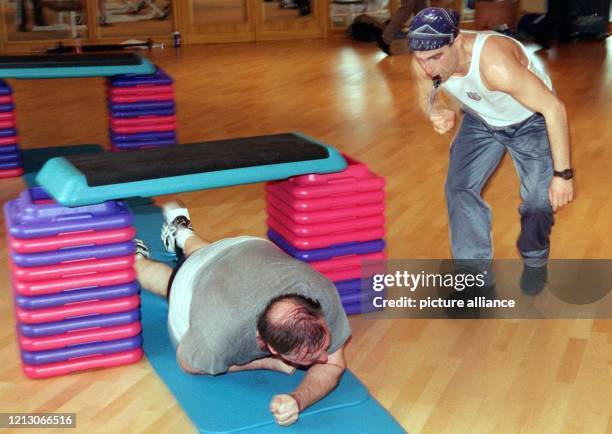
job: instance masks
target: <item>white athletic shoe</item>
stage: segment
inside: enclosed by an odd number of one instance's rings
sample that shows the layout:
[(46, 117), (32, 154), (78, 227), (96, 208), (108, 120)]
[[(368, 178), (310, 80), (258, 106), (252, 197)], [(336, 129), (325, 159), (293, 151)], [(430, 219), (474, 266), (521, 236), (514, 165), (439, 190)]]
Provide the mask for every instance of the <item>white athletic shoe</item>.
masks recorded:
[(168, 252), (175, 253), (179, 248), (176, 243), (176, 239), (179, 232), (183, 230), (188, 230), (192, 233), (192, 227), (188, 209), (184, 207), (179, 202), (168, 202), (162, 206), (164, 221), (161, 231), (161, 237), (164, 247)]

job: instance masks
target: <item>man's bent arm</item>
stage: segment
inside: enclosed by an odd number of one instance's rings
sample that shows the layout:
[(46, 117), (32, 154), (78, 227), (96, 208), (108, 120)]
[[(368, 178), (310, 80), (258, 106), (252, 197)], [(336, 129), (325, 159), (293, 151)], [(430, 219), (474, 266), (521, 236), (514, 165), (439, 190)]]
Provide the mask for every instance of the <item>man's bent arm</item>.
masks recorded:
[(328, 361), (324, 364), (316, 364), (311, 366), (308, 370), (302, 382), (291, 395), (297, 401), (300, 412), (324, 397), (336, 387), (346, 367), (346, 363), (344, 355), (344, 348), (341, 348), (328, 357)]
[[(285, 363), (281, 360), (270, 357), (266, 358), (257, 359), (249, 363), (242, 365), (233, 365), (228, 368), (227, 372), (234, 372), (252, 370), (272, 370), (288, 374), (294, 374), (295, 368)], [(190, 374), (199, 374), (208, 375), (206, 371), (199, 370), (193, 367), (179, 356), (177, 352), (177, 362), (183, 371)]]
[(568, 123), (565, 106), (553, 92), (547, 88), (545, 84), (523, 64), (518, 56), (523, 54), (519, 47), (512, 41), (506, 38), (496, 38), (485, 45), (482, 56), (487, 60), (485, 64), (481, 63), (481, 73), (489, 90), (507, 93), (532, 111), (540, 113), (544, 116), (551, 147), (554, 169), (560, 171), (570, 168), (570, 153)]
[[(561, 171), (571, 168), (570, 155), (569, 133), (565, 106), (553, 92), (534, 74), (527, 67), (528, 60), (517, 45), (507, 38), (492, 38), (491, 42), (485, 45), (481, 59), (481, 73), (484, 82), (488, 89), (507, 93), (532, 111), (540, 113), (544, 116), (550, 145), (554, 170)], [(573, 181), (553, 177), (549, 187), (549, 199), (554, 212), (573, 200)], [(484, 65), (482, 59), (486, 59)]]

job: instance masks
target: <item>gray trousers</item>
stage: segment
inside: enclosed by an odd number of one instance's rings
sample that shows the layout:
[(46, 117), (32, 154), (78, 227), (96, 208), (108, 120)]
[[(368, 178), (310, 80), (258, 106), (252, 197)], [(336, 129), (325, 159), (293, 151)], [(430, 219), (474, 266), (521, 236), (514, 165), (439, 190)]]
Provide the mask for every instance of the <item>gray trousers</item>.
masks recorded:
[(549, 235), (554, 221), (548, 193), (553, 171), (551, 152), (544, 119), (541, 115), (535, 114), (523, 122), (505, 127), (491, 127), (477, 116), (466, 112), (459, 131), (451, 146), (449, 167), (445, 189), (449, 218), (452, 251), (454, 260), (491, 260), (493, 255), (491, 235), (491, 209), (481, 196), (482, 189), (500, 162), (506, 150), (511, 156), (520, 180), (520, 193), (522, 200), (519, 210), (521, 218), (521, 231), (517, 245), (526, 265), (536, 267), (546, 265), (549, 252)]
[(429, 0), (401, 0), (400, 8), (391, 16), (390, 21), (387, 25), (382, 36), (385, 43), (390, 44), (393, 40), (396, 33), (401, 30), (410, 17), (425, 8), (429, 7)]

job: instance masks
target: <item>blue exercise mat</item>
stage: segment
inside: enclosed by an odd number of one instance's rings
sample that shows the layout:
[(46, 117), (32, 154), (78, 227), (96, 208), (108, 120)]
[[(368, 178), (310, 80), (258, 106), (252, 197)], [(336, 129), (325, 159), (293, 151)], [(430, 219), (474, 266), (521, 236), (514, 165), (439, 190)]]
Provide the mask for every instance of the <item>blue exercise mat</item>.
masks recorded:
[[(397, 422), (375, 401), (371, 398), (362, 383), (350, 371), (346, 372), (336, 390), (301, 414), (298, 422), (290, 427), (278, 427), (267, 407), (273, 395), (292, 391), (304, 375), (301, 371), (291, 376), (267, 371), (254, 371), (234, 373), (212, 377), (186, 374), (177, 365), (175, 351), (169, 339), (166, 325), (167, 317), (167, 301), (143, 290), (141, 308), (144, 339), (144, 350), (151, 365), (168, 387), (198, 430), (203, 433), (225, 433), (240, 432), (260, 434), (289, 433), (317, 433), (344, 434), (371, 433), (392, 434), (405, 432)], [(159, 234), (162, 222), (161, 210), (153, 205), (133, 206), (134, 222), (139, 237), (147, 243), (154, 259), (167, 262), (171, 267), (176, 258), (163, 250)]]
[(298, 422), (288, 427), (276, 427), (266, 426), (251, 428), (242, 433), (247, 434), (372, 434), (405, 434), (406, 432), (377, 401), (371, 397), (364, 402), (358, 405), (339, 408), (325, 412), (321, 412), (312, 417), (301, 418)]

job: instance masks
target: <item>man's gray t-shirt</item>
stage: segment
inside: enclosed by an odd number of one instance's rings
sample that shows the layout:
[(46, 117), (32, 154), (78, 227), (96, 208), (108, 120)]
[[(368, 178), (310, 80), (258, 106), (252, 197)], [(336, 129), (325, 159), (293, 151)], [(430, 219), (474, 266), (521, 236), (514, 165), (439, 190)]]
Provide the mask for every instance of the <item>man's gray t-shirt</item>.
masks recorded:
[(271, 299), (279, 295), (294, 293), (308, 297), (320, 303), (331, 334), (331, 344), (327, 353), (331, 354), (342, 347), (351, 334), (351, 329), (334, 284), (307, 264), (291, 257), (267, 240), (253, 238), (226, 248), (199, 269), (190, 306), (188, 330), (179, 342), (178, 356), (192, 367), (211, 375), (223, 373), (232, 365), (243, 365), (259, 358), (270, 356), (269, 352), (259, 349), (256, 338), (256, 325), (258, 317)]

